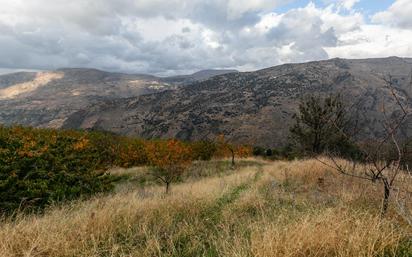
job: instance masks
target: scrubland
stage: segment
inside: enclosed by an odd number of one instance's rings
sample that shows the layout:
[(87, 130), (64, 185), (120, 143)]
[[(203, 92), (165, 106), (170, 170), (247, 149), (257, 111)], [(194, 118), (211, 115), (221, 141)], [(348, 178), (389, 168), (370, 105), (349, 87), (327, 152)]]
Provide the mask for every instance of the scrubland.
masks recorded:
[(195, 163), (179, 183), (173, 184), (170, 194), (165, 195), (163, 186), (148, 178), (144, 168), (112, 170), (112, 174), (126, 177), (117, 186), (114, 193), (98, 195), (91, 199), (50, 207), (42, 214), (18, 214), (11, 218), (3, 218), (0, 224), (0, 257), (27, 256), (177, 256), (260, 256), (264, 257), (275, 256), (339, 256), (344, 257), (367, 256), (412, 256), (412, 229), (396, 211), (393, 205), (385, 217), (380, 216), (382, 189), (377, 185), (341, 175), (315, 160), (269, 162), (252, 159), (238, 163), (235, 169), (219, 161)]

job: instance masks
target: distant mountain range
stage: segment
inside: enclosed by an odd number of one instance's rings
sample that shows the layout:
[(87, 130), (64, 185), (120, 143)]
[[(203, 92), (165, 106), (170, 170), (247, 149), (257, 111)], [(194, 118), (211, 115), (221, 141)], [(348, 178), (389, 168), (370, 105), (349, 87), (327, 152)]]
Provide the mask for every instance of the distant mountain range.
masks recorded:
[[(390, 58), (354, 60), (337, 59), (297, 64), (286, 64), (252, 72), (218, 71), (206, 71), (187, 76), (180, 76), (169, 78), (159, 78), (151, 76), (115, 74), (92, 70), (62, 70), (37, 74), (19, 73), (0, 77), (0, 122), (6, 124), (17, 123), (36, 126), (69, 128), (98, 129), (128, 135), (150, 138), (167, 138), (174, 137), (187, 140), (212, 139), (222, 133), (233, 142), (267, 146), (279, 146), (285, 144), (292, 119), (301, 98), (309, 94), (326, 95), (340, 93), (348, 105), (356, 103), (357, 111), (367, 118), (360, 121), (363, 137), (374, 137), (383, 132), (379, 121), (383, 102), (387, 115), (397, 115), (397, 108), (384, 79), (388, 74), (392, 75), (396, 93), (407, 108), (412, 109), (412, 91), (411, 82), (412, 60), (407, 58), (389, 57)], [(412, 136), (412, 128), (405, 126), (401, 132), (407, 136)], [(412, 125), (412, 118), (406, 123)]]
[(7, 124), (20, 124), (38, 127), (47, 127), (60, 128), (68, 117), (74, 113), (103, 102), (159, 92), (166, 90), (173, 90), (180, 86), (208, 79), (216, 75), (237, 72), (233, 70), (205, 70), (190, 75), (170, 77), (158, 77), (142, 74), (137, 75), (106, 72), (94, 69), (69, 68), (71, 69), (59, 69), (54, 71), (36, 72), (22, 72), (4, 75), (0, 76), (0, 123)]

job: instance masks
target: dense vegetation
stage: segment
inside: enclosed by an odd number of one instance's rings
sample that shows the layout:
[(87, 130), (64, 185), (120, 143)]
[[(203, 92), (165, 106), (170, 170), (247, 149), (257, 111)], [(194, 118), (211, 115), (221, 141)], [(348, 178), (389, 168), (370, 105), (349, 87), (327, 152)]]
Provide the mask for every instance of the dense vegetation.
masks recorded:
[[(109, 133), (27, 128), (18, 127), (0, 127), (0, 212), (9, 212), (18, 208), (29, 209), (40, 209), (52, 202), (75, 199), (101, 192), (107, 192), (113, 188), (113, 182), (116, 178), (105, 173), (107, 169), (114, 166), (125, 167), (148, 165), (159, 167), (165, 172), (172, 171), (164, 169), (163, 163), (179, 161), (189, 162), (193, 160), (209, 160), (218, 154), (223, 155), (228, 154), (226, 149), (218, 149), (218, 145), (212, 142), (196, 142), (190, 143), (171, 140), (161, 140), (147, 141), (139, 139), (116, 136)], [(169, 160), (170, 153), (180, 154), (182, 150), (186, 151), (183, 159)], [(238, 152), (244, 154), (246, 147), (237, 146)]]

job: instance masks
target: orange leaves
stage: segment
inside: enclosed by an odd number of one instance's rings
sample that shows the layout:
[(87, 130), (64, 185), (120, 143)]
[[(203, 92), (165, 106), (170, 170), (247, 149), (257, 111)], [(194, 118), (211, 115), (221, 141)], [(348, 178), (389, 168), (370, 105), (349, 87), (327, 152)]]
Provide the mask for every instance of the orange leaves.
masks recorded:
[(147, 165), (147, 156), (145, 147), (147, 142), (138, 139), (122, 138), (116, 147), (111, 145), (111, 151), (113, 151), (117, 157), (115, 163), (119, 166), (127, 168), (129, 167), (136, 166)]
[(251, 156), (253, 151), (252, 147), (248, 146), (238, 146), (235, 151), (237, 155), (241, 158), (246, 158)]
[(160, 169), (166, 170), (170, 170), (172, 172), (176, 172), (179, 170), (185, 169), (192, 161), (192, 152), (191, 147), (179, 141), (175, 140), (169, 140), (165, 141), (146, 142), (146, 148), (147, 156), (150, 164)]
[(90, 141), (86, 138), (84, 137), (83, 136), (80, 140), (73, 145), (73, 149), (77, 151), (80, 151), (84, 149), (88, 146), (89, 142)]
[(52, 157), (57, 154), (67, 161), (67, 157), (74, 161), (83, 167), (90, 166), (101, 169), (105, 169), (111, 166), (129, 167), (136, 166), (149, 165), (160, 169), (178, 171), (184, 170), (194, 160), (209, 160), (213, 157), (227, 157), (231, 156), (233, 151), (238, 157), (246, 157), (250, 155), (250, 151), (249, 147), (231, 145), (221, 134), (216, 141), (183, 142), (175, 139), (167, 140), (145, 140), (127, 137), (123, 137), (99, 132), (90, 132), (66, 130), (41, 129), (18, 127), (0, 127), (0, 136), (3, 143), (3, 147), (0, 146), (0, 155), (15, 160), (19, 158), (41, 158), (38, 160), (43, 160), (41, 155), (48, 154), (46, 158)]
[(41, 156), (46, 150), (47, 152), (47, 146), (44, 146), (40, 148), (39, 147), (37, 142), (33, 135), (25, 135), (24, 137), (23, 135), (21, 142), (22, 146), (20, 148), (17, 152), (20, 157), (26, 157), (30, 158), (37, 157)]
[(236, 145), (231, 143), (226, 139), (225, 139), (224, 135), (219, 135), (216, 140), (217, 146), (216, 158), (217, 157), (229, 157), (233, 155), (231, 154), (234, 154), (240, 158), (246, 158), (252, 155), (252, 147), (244, 145)]
[(146, 143), (146, 150), (149, 163), (153, 168), (152, 171), (152, 175), (163, 182), (166, 186), (166, 194), (169, 190), (169, 185), (174, 181), (178, 180), (183, 173), (188, 167), (191, 163), (193, 158), (192, 148), (188, 145), (180, 141), (174, 140), (169, 140), (165, 141), (154, 141)]

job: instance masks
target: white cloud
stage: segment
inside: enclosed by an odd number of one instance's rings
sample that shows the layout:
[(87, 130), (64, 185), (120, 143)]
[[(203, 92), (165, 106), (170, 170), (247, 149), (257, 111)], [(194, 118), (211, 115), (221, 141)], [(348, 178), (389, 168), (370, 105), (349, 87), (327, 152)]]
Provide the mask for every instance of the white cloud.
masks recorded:
[(407, 29), (412, 29), (412, 1), (408, 0), (396, 0), (393, 5), (390, 6), (388, 10), (376, 14), (372, 17), (372, 21), (376, 23), (385, 24), (399, 27)]
[(312, 3), (305, 6), (280, 13), (275, 12), (275, 8), (292, 0), (113, 0), (69, 0), (0, 0), (0, 69), (50, 69), (64, 67), (91, 67), (124, 72), (145, 72), (163, 75), (178, 73), (184, 73), (207, 68), (237, 68), (243, 70), (262, 68), (286, 62), (297, 62), (324, 59), (337, 56), (350, 58), (389, 55), (411, 56), (411, 28), (408, 24), (409, 16), (399, 14), (399, 4), (404, 0), (399, 0), (385, 12), (375, 15), (373, 19), (376, 24), (372, 25), (368, 24), (362, 13), (356, 10), (356, 0), (343, 0), (330, 2), (326, 7), (322, 8)]
[(243, 14), (250, 12), (257, 12), (265, 10), (270, 10), (277, 6), (279, 3), (279, 1), (267, 0), (227, 0), (228, 4), (227, 8), (228, 18), (231, 19), (236, 19), (240, 18)]
[(328, 48), (325, 49), (330, 57), (357, 58), (367, 58), (393, 56), (412, 56), (412, 32), (411, 30), (392, 28), (380, 25), (363, 25), (359, 30), (346, 33), (340, 37), (340, 41), (337, 46)]
[(341, 0), (340, 3), (340, 5), (344, 8), (348, 10), (351, 10), (354, 6), (354, 5), (360, 1), (361, 0)]

